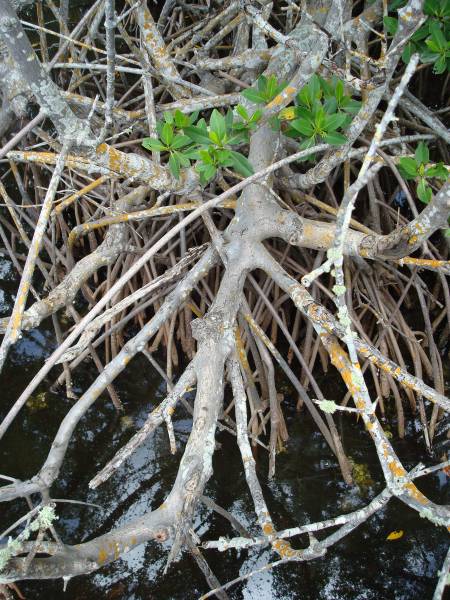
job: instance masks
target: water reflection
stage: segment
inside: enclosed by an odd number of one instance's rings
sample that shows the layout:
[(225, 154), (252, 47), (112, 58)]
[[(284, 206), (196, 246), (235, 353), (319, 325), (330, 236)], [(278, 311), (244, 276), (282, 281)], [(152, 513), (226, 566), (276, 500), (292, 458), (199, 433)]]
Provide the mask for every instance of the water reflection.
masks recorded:
[[(162, 428), (141, 446), (112, 478), (97, 490), (88, 490), (88, 481), (142, 424), (148, 412), (164, 397), (165, 387), (146, 362), (137, 357), (115, 384), (126, 409), (127, 420), (117, 416), (107, 396), (102, 397), (81, 422), (67, 455), (60, 480), (53, 491), (53, 497), (75, 499), (99, 504), (102, 509), (65, 503), (58, 506), (58, 529), (66, 541), (73, 543), (86, 540), (143, 514), (161, 503), (175, 478), (179, 457), (189, 433), (191, 420), (182, 409), (175, 414), (174, 425), (179, 451), (176, 457), (171, 456), (166, 432)], [(307, 564), (292, 564), (258, 575), (229, 591), (230, 598), (250, 600), (324, 599), (328, 600), (431, 599), (436, 580), (448, 543), (448, 535), (399, 502), (393, 499), (387, 508), (346, 538), (323, 558)], [(265, 495), (277, 526), (282, 528), (330, 517), (366, 504), (380, 489), (381, 473), (371, 444), (360, 424), (347, 417), (338, 424), (347, 450), (356, 464), (363, 465), (369, 474), (366, 484), (349, 488), (343, 484), (336, 461), (306, 413), (296, 414), (293, 402), (285, 401), (285, 409), (290, 438), (283, 453), (278, 456), (276, 480), (267, 481), (267, 458), (260, 453), (258, 467)], [(67, 600), (100, 598), (132, 600), (157, 598), (191, 600), (207, 590), (204, 578), (187, 553), (163, 576), (169, 544), (157, 545), (149, 543), (130, 551), (124, 558), (92, 575), (71, 580), (64, 595)], [(43, 461), (59, 424), (73, 402), (60, 393), (49, 393), (49, 379), (43, 405), (26, 407), (2, 443), (0, 450), (1, 471), (8, 475), (24, 478), (32, 475)], [(227, 434), (219, 434), (221, 446), (214, 459), (215, 476), (205, 493), (237, 517), (249, 531), (258, 534), (235, 440)], [(53, 348), (54, 335), (44, 326), (25, 335), (12, 353), (1, 382), (3, 414), (25, 384)], [(219, 580), (223, 582), (258, 568), (277, 557), (267, 549), (223, 553), (209, 551), (206, 555)], [(227, 522), (201, 505), (196, 516), (194, 530), (207, 540), (232, 534)], [(412, 421), (405, 440), (395, 445), (406, 467), (429, 462), (419, 442), (415, 425)], [(27, 598), (53, 600), (62, 598), (62, 581), (25, 583), (20, 585)], [(447, 475), (439, 472), (418, 485), (439, 503), (448, 502)], [(15, 520), (24, 510), (23, 502), (2, 505), (0, 524), (2, 529)], [(92, 366), (86, 362), (79, 372), (76, 383), (80, 392), (96, 377)], [(0, 259), (0, 267), (6, 298), (11, 271)], [(395, 541), (386, 540), (387, 535), (396, 528), (404, 531), (403, 537)], [(11, 308), (9, 302), (1, 308), (4, 315)], [(299, 539), (293, 544), (299, 547), (307, 541)]]

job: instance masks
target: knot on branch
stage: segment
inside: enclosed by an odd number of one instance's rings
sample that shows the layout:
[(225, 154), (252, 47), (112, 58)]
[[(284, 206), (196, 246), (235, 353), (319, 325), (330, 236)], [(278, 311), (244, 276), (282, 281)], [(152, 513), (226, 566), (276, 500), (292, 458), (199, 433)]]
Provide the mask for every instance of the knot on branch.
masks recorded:
[(200, 470), (196, 469), (189, 477), (185, 483), (184, 488), (185, 486), (185, 490), (190, 494), (194, 494), (197, 489), (200, 481), (201, 475), (201, 474)]
[(292, 245), (300, 245), (303, 237), (304, 226), (301, 217), (291, 212), (283, 211), (284, 215), (284, 221), (283, 225), (284, 231), (284, 237), (285, 241)]
[(161, 542), (161, 543), (167, 540), (170, 536), (169, 531), (166, 529), (160, 529), (155, 532), (155, 533), (154, 537), (155, 541)]
[(268, 238), (274, 237), (278, 237), (292, 245), (300, 245), (303, 238), (304, 226), (302, 218), (294, 212), (276, 207), (276, 208), (264, 207), (264, 212), (256, 221), (251, 232), (249, 237), (261, 241)]
[(199, 342), (208, 340), (219, 341), (223, 336), (227, 329), (230, 329), (223, 311), (217, 310), (202, 318), (197, 318), (191, 322), (191, 328), (193, 337)]
[(182, 173), (182, 184), (180, 188), (173, 191), (176, 195), (180, 195), (193, 193), (195, 191), (200, 190), (199, 183), (199, 177), (196, 171), (192, 168), (188, 169), (184, 169)]

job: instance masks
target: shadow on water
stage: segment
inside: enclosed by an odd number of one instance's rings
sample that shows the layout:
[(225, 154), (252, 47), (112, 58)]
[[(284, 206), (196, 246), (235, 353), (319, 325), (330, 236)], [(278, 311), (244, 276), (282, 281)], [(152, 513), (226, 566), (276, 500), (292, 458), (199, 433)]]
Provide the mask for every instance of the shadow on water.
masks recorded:
[[(89, 539), (144, 513), (162, 502), (174, 480), (180, 455), (190, 430), (190, 418), (178, 409), (174, 424), (179, 449), (177, 456), (171, 456), (166, 432), (161, 428), (137, 450), (111, 480), (95, 491), (87, 489), (88, 481), (142, 424), (149, 410), (164, 398), (165, 388), (158, 376), (138, 356), (115, 384), (126, 409), (126, 418), (117, 417), (107, 397), (102, 397), (83, 419), (69, 448), (60, 479), (52, 492), (52, 497), (75, 499), (99, 504), (102, 509), (78, 505), (59, 504), (57, 527), (65, 542), (75, 543)], [(397, 500), (392, 500), (388, 507), (330, 550), (325, 557), (306, 564), (286, 565), (257, 576), (232, 589), (229, 596), (234, 599), (286, 600), (295, 599), (369, 600), (374, 599), (431, 599), (448, 543), (448, 533), (425, 520)], [(278, 455), (276, 479), (268, 482), (266, 457), (261, 453), (257, 464), (266, 498), (278, 529), (334, 516), (364, 505), (381, 489), (382, 476), (373, 447), (361, 424), (345, 416), (338, 423), (346, 450), (359, 468), (359, 485), (349, 489), (342, 481), (337, 463), (306, 412), (295, 413), (295, 400), (286, 393), (284, 407), (290, 438), (284, 451)], [(63, 595), (62, 581), (28, 582), (19, 585), (26, 598), (80, 600), (96, 598), (133, 600), (158, 598), (192, 600), (207, 591), (206, 584), (194, 561), (186, 554), (163, 575), (168, 546), (149, 543), (132, 550), (123, 558), (91, 575), (72, 579)], [(34, 474), (45, 458), (59, 423), (73, 402), (61, 395), (49, 392), (49, 381), (26, 406), (1, 444), (0, 453), (1, 473), (24, 479)], [(205, 493), (232, 513), (253, 533), (258, 533), (235, 440), (228, 434), (219, 434), (220, 445), (214, 459), (214, 476)], [(52, 331), (44, 326), (24, 335), (12, 352), (0, 383), (2, 391), (1, 412), (5, 412), (54, 346)], [(230, 551), (224, 554), (208, 550), (206, 557), (220, 581), (224, 582), (277, 559), (267, 548), (245, 552)], [(226, 521), (201, 505), (193, 528), (202, 539), (214, 539), (221, 535), (233, 535)], [(405, 440), (392, 442), (408, 469), (421, 461), (429, 463), (412, 419)], [(419, 487), (439, 503), (448, 503), (448, 487), (445, 473), (437, 473), (420, 482)], [(2, 314), (7, 314), (11, 308), (14, 283), (8, 263), (0, 258)], [(0, 530), (4, 529), (26, 510), (25, 502), (1, 505)], [(80, 394), (96, 376), (92, 364), (86, 362), (75, 379), (76, 391)], [(341, 385), (334, 375), (328, 375), (324, 386), (331, 389)], [(386, 541), (388, 533), (399, 529), (405, 532), (397, 541)], [(307, 541), (302, 539), (293, 544), (299, 547)], [(286, 384), (280, 379), (280, 390)]]

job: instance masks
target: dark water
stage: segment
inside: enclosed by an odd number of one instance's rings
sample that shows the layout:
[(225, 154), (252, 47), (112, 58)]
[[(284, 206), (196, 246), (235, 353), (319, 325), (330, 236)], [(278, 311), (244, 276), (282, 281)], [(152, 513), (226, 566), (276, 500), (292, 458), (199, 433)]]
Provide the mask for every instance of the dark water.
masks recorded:
[[(59, 503), (57, 527), (65, 542), (75, 543), (97, 536), (159, 505), (163, 500), (174, 480), (180, 455), (190, 429), (190, 418), (178, 409), (174, 422), (179, 454), (171, 457), (166, 432), (162, 429), (140, 447), (112, 479), (95, 491), (87, 489), (87, 482), (143, 422), (148, 412), (163, 399), (165, 390), (159, 378), (146, 362), (137, 357), (115, 384), (130, 419), (118, 419), (106, 396), (101, 398), (81, 422), (67, 455), (61, 478), (51, 494), (56, 498), (70, 498), (99, 504), (102, 509)], [(412, 599), (431, 600), (448, 543), (448, 533), (425, 520), (397, 500), (392, 500), (386, 508), (328, 552), (325, 557), (306, 564), (290, 564), (256, 576), (229, 591), (232, 599), (327, 599), (333, 600)], [(280, 379), (278, 387), (287, 393), (284, 406), (290, 438), (285, 451), (278, 456), (276, 479), (268, 482), (266, 457), (261, 453), (258, 466), (265, 496), (277, 527), (282, 528), (330, 517), (365, 505), (382, 487), (381, 473), (370, 441), (360, 424), (347, 416), (338, 422), (345, 447), (352, 459), (361, 466), (360, 486), (349, 488), (343, 484), (336, 461), (306, 413), (297, 413), (287, 385)], [(96, 598), (133, 600), (144, 599), (194, 599), (207, 591), (207, 586), (195, 562), (186, 554), (163, 575), (168, 546), (149, 543), (132, 550), (126, 557), (88, 576), (71, 579), (64, 595), (62, 581), (28, 582), (19, 585), (27, 599), (55, 599), (79, 600)], [(49, 392), (47, 384), (23, 411), (0, 446), (0, 473), (24, 479), (34, 474), (43, 462), (58, 426), (72, 402), (61, 395)], [(214, 476), (205, 493), (237, 517), (251, 532), (258, 533), (235, 440), (227, 434), (219, 434), (220, 447), (214, 458)], [(54, 346), (54, 334), (44, 326), (25, 335), (13, 351), (0, 383), (2, 392), (1, 413), (5, 412)], [(212, 550), (204, 552), (210, 565), (222, 583), (277, 559), (270, 550), (262, 550), (222, 553)], [(199, 507), (193, 528), (203, 540), (233, 534), (227, 522), (204, 507)], [(420, 461), (430, 464), (411, 418), (406, 437), (401, 443), (393, 439), (397, 451), (408, 469)], [(419, 487), (438, 503), (449, 503), (446, 474), (439, 473), (420, 480)], [(0, 258), (0, 291), (3, 314), (10, 312), (14, 283), (8, 262)], [(23, 500), (1, 506), (0, 531), (27, 510)], [(92, 365), (86, 362), (75, 377), (76, 390), (80, 394), (96, 376)], [(342, 385), (332, 374), (321, 383), (335, 391)], [(388, 533), (399, 529), (404, 531), (403, 537), (395, 541), (386, 540)], [(307, 540), (295, 540), (294, 546), (301, 547)]]

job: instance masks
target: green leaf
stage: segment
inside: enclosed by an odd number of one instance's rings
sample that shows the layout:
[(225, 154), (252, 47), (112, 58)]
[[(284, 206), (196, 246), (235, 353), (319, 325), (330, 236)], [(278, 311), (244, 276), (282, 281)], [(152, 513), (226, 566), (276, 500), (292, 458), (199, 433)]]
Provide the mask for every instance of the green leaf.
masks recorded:
[(272, 74), (267, 80), (265, 93), (266, 99), (266, 100), (270, 101), (276, 94), (277, 88), (277, 80), (274, 74)]
[(200, 177), (200, 182), (204, 185), (206, 184), (216, 175), (217, 171), (216, 167), (212, 165), (198, 165), (197, 168), (198, 173), (199, 171)]
[(241, 94), (242, 96), (251, 102), (258, 104), (265, 104), (266, 102), (264, 96), (263, 96), (256, 90), (252, 88), (251, 88), (244, 90)]
[(248, 140), (248, 136), (245, 130), (234, 134), (227, 141), (227, 145), (236, 145), (247, 142)]
[(425, 14), (430, 15), (434, 15), (439, 16), (441, 13), (440, 8), (441, 10), (441, 3), (444, 11), (445, 11), (445, 4), (450, 8), (450, 3), (448, 0), (444, 0), (442, 3), (440, 0), (425, 0), (423, 9)]
[(315, 113), (314, 122), (314, 126), (316, 130), (316, 132), (322, 131), (325, 127), (325, 123), (326, 115), (325, 111), (322, 105), (321, 105), (316, 108)]
[(344, 97), (344, 85), (342, 81), (343, 80), (338, 80), (336, 85), (335, 92), (335, 97), (339, 104), (341, 103)]
[(167, 148), (159, 139), (155, 138), (145, 138), (142, 142), (142, 146), (147, 149), (151, 151), (161, 152), (167, 150)]
[(204, 164), (214, 164), (214, 162), (213, 158), (209, 152), (209, 151), (204, 149), (200, 149), (198, 153), (200, 158)]
[(352, 116), (347, 113), (342, 113), (345, 117), (345, 119), (341, 127), (344, 130), (351, 124), (352, 120)]
[(335, 132), (331, 132), (324, 136), (324, 141), (329, 144), (336, 145), (340, 145), (345, 144), (348, 140), (345, 136), (339, 133)]
[(337, 131), (336, 130), (343, 126), (347, 118), (344, 113), (336, 113), (325, 117), (325, 128), (327, 132)]
[(311, 99), (308, 86), (304, 86), (297, 95), (297, 101), (298, 101), (300, 105), (302, 105), (307, 108), (310, 108), (312, 104), (312, 99)]
[(430, 24), (432, 21), (431, 19), (427, 19), (425, 22), (410, 38), (412, 42), (421, 42), (429, 35), (430, 31)]
[(433, 68), (433, 72), (436, 74), (440, 74), (444, 73), (447, 67), (447, 61), (445, 56), (440, 56), (440, 57), (435, 63)]
[(407, 179), (414, 179), (417, 175), (417, 164), (414, 158), (408, 157), (402, 157), (399, 161), (399, 170), (403, 177)]
[(209, 138), (206, 128), (201, 127), (197, 125), (198, 126), (191, 126), (184, 128), (184, 133), (192, 140), (196, 143), (203, 145), (210, 145), (211, 141)]
[(232, 160), (231, 151), (226, 149), (222, 149), (217, 151), (217, 155), (218, 163), (222, 166), (231, 166), (232, 164)]
[(180, 152), (176, 152), (172, 153), (175, 154), (180, 165), (185, 168), (189, 168), (190, 166), (190, 161), (188, 157), (184, 154)]
[(177, 179), (179, 178), (180, 170), (180, 164), (178, 158), (175, 153), (171, 153), (169, 159), (169, 168), (173, 176)]
[(412, 43), (408, 43), (405, 47), (402, 53), (402, 60), (407, 64), (408, 64), (414, 52), (414, 47)]
[(216, 133), (220, 143), (224, 138), (226, 134), (226, 123), (225, 119), (221, 113), (216, 109), (214, 109), (211, 115), (210, 122), (210, 127), (212, 132)]
[(243, 105), (239, 104), (236, 107), (236, 111), (239, 116), (245, 121), (247, 121), (249, 120), (249, 116), (247, 111)]
[(257, 81), (257, 88), (259, 92), (263, 95), (267, 88), (267, 79), (264, 75), (260, 75)]
[(329, 82), (323, 78), (319, 76), (319, 81), (325, 97), (335, 97), (335, 89), (337, 82), (337, 78), (334, 76), (332, 77), (331, 82)]
[(198, 109), (197, 111), (195, 111), (189, 115), (188, 116), (189, 124), (192, 125), (194, 124), (198, 117), (199, 113)]
[(218, 135), (215, 131), (211, 130), (208, 133), (209, 139), (216, 145), (220, 145), (221, 143), (221, 141)]
[(252, 123), (256, 123), (261, 119), (263, 112), (262, 114), (262, 110), (259, 109), (255, 111), (250, 118), (249, 122)]
[(319, 77), (315, 74), (311, 77), (311, 78), (308, 84), (309, 92), (311, 101), (314, 101), (316, 99), (320, 98), (322, 94)]
[(327, 97), (324, 102), (324, 108), (327, 113), (330, 114), (337, 112), (338, 108), (338, 103), (335, 97), (333, 96), (331, 97)]
[(297, 131), (303, 135), (307, 137), (309, 137), (313, 135), (314, 131), (312, 124), (308, 121), (301, 119), (296, 119), (291, 122), (291, 126)]
[(247, 123), (243, 122), (234, 122), (233, 125), (233, 131), (244, 132), (245, 132), (249, 129), (249, 125)]
[(253, 168), (251, 164), (246, 157), (239, 153), (234, 151), (230, 151), (232, 161), (232, 165), (237, 172), (245, 177), (247, 177), (253, 174)]
[(389, 9), (390, 11), (394, 11), (402, 7), (406, 4), (406, 0), (391, 0), (393, 1), (389, 3)]
[(228, 131), (232, 129), (233, 122), (234, 120), (234, 116), (233, 112), (231, 108), (229, 108), (225, 116), (225, 120), (226, 130)]
[(415, 152), (415, 159), (417, 164), (427, 164), (429, 161), (429, 150), (427, 146), (424, 142), (420, 142), (417, 147), (416, 151)]
[(422, 178), (419, 183), (417, 187), (417, 194), (419, 198), (423, 203), (428, 204), (431, 199), (432, 195), (432, 191), (431, 189), (426, 182), (426, 180)]
[(434, 41), (438, 48), (442, 50), (446, 49), (448, 45), (447, 41), (442, 31), (438, 22), (434, 20), (430, 25), (430, 31), (432, 40)]
[(190, 124), (190, 120), (188, 116), (184, 114), (178, 109), (176, 109), (174, 117), (175, 125), (180, 129)]
[(297, 106), (294, 110), (295, 110), (295, 115), (304, 119), (312, 124), (313, 122), (314, 116), (311, 111), (311, 110), (301, 106)]
[(349, 100), (345, 100), (345, 102), (342, 107), (345, 112), (347, 112), (351, 114), (357, 114), (359, 111), (362, 105), (363, 104), (359, 101), (351, 99), (347, 99)]
[(198, 149), (194, 147), (190, 147), (183, 150), (183, 155), (191, 160), (199, 160), (199, 149)]
[(384, 17), (383, 22), (386, 30), (389, 35), (393, 36), (397, 32), (398, 26), (398, 22), (395, 18), (387, 16), (388, 17)]
[(431, 62), (429, 57), (434, 56), (439, 57), (441, 52), (441, 50), (439, 46), (430, 38), (425, 41), (426, 46), (428, 47), (431, 52), (431, 53), (425, 50), (422, 54), (422, 56), (424, 56), (428, 57), (428, 61), (426, 62)]
[[(311, 137), (303, 141), (302, 142), (299, 146), (299, 150), (305, 150), (312, 147), (316, 144), (316, 140), (314, 136)], [(299, 159), (302, 160), (307, 160), (310, 158), (308, 157), (304, 159)]]
[(425, 173), (426, 177), (433, 177), (441, 179), (445, 181), (448, 177), (449, 175), (448, 171), (444, 164), (445, 163), (440, 162), (433, 167), (427, 169)]
[(171, 148), (175, 149), (179, 149), (184, 147), (192, 143), (192, 141), (188, 136), (182, 135), (176, 135), (173, 139), (171, 146)]
[(164, 112), (163, 115), (164, 121), (169, 124), (173, 124), (174, 120), (173, 114), (170, 112)]
[(174, 136), (173, 131), (173, 126), (166, 122), (163, 126), (161, 132), (161, 138), (164, 143), (167, 147), (170, 147)]

